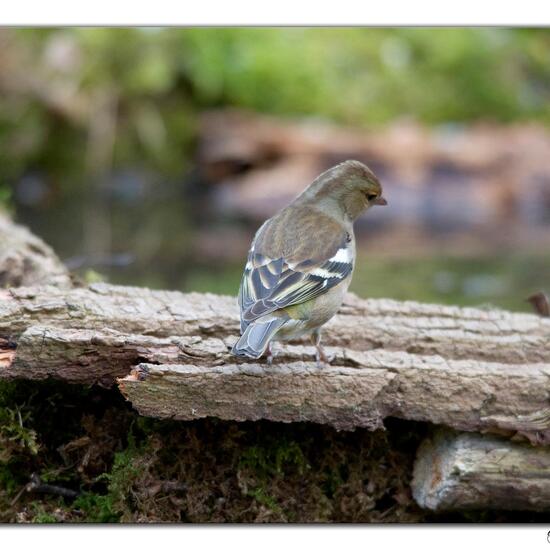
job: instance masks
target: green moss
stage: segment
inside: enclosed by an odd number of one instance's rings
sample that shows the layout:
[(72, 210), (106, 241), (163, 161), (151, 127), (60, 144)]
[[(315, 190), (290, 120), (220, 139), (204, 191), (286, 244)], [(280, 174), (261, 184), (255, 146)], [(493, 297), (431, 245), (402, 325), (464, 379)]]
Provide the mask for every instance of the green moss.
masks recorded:
[[(239, 459), (239, 469), (248, 473), (252, 479), (252, 483), (257, 485), (246, 490), (245, 493), (272, 512), (278, 517), (285, 518), (285, 514), (275, 497), (269, 493), (269, 486), (274, 477), (283, 478), (288, 477), (292, 479), (296, 474), (301, 475), (311, 467), (298, 443), (284, 438), (269, 439), (259, 445), (253, 445), (244, 449)], [(290, 516), (295, 517), (291, 512)]]
[(83, 493), (74, 501), (73, 505), (75, 509), (80, 510), (83, 514), (83, 521), (87, 523), (115, 523), (119, 522), (121, 514), (116, 512), (114, 508), (113, 498), (112, 494), (102, 495), (87, 491)]
[(10, 463), (4, 464), (0, 464), (0, 490), (2, 490), (6, 493), (8, 497), (14, 494), (16, 489), (19, 487), (22, 481), (21, 476), (17, 474), (20, 470), (14, 460)]
[(0, 409), (0, 462), (6, 463), (10, 461), (15, 451), (19, 450), (35, 456), (38, 452), (37, 436), (35, 431), (27, 427), (31, 412), (15, 406), (14, 408), (7, 408)]
[(4, 494), (9, 499), (16, 493), (20, 486), (28, 481), (26, 471), (40, 450), (36, 432), (32, 426), (34, 412), (28, 402), (24, 402), (18, 392), (18, 384), (10, 382), (0, 382), (0, 494)]
[(147, 458), (150, 452), (147, 443), (140, 446), (136, 446), (135, 440), (130, 430), (128, 440), (128, 447), (123, 451), (115, 453), (113, 466), (110, 473), (103, 476), (108, 480), (108, 493), (112, 507), (120, 517), (127, 511), (136, 509), (136, 503), (133, 497), (133, 487), (138, 484), (146, 473), (147, 467)]
[(254, 472), (261, 479), (266, 479), (274, 475), (284, 476), (287, 472), (294, 470), (301, 474), (310, 467), (300, 447), (296, 441), (289, 441), (285, 439), (279, 440), (269, 440), (261, 446), (254, 445), (245, 449), (242, 454), (239, 461), (239, 467), (243, 468), (247, 468)]
[(45, 524), (58, 523), (57, 519), (52, 514), (42, 511), (35, 511), (35, 514), (32, 520), (32, 523), (41, 524)]
[[(72, 522), (105, 523), (128, 522), (408, 522), (448, 520), (453, 521), (504, 521), (516, 515), (490, 511), (448, 516), (430, 515), (418, 509), (410, 495), (410, 483), (416, 447), (425, 435), (425, 425), (388, 419), (386, 431), (369, 432), (360, 428), (351, 434), (308, 423), (287, 424), (268, 422), (226, 422), (213, 419), (184, 422), (154, 420), (139, 417), (117, 393), (96, 389), (70, 388), (60, 384), (18, 384), (0, 387), (0, 399), (9, 409), (22, 411), (23, 427), (35, 431), (36, 452), (19, 435), (9, 461), (0, 465), (0, 520), (12, 522)], [(23, 491), (31, 475), (36, 472), (49, 483), (80, 491), (76, 500)], [(530, 521), (541, 520), (541, 516), (532, 515)]]
[(283, 511), (276, 501), (273, 497), (266, 493), (266, 489), (262, 487), (257, 488), (249, 490), (247, 494), (256, 499), (257, 502), (265, 506), (270, 510), (274, 512), (279, 515), (283, 515)]
[(34, 516), (32, 523), (43, 524), (47, 524), (58, 523), (56, 519), (53, 515), (45, 513), (39, 513)]

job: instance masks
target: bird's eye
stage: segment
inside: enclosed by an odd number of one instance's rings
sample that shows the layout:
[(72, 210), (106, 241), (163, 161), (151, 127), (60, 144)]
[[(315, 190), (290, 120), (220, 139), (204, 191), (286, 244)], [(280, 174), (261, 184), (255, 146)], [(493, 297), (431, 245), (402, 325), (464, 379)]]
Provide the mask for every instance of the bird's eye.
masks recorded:
[(373, 193), (368, 193), (367, 192), (366, 197), (369, 202), (375, 200), (377, 197), (377, 195)]

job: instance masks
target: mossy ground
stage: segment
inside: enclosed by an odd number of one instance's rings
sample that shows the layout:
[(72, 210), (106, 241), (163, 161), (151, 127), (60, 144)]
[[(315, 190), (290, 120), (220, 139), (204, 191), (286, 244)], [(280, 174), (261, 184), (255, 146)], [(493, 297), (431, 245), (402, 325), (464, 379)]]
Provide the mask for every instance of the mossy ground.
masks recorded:
[[(75, 522), (411, 522), (438, 521), (536, 521), (549, 519), (536, 516), (490, 512), (436, 516), (420, 510), (412, 500), (409, 487), (415, 450), (427, 429), (426, 425), (389, 419), (386, 431), (337, 432), (331, 428), (307, 423), (285, 424), (266, 422), (227, 422), (211, 419), (188, 422), (159, 421), (138, 416), (116, 391), (49, 383), (0, 383), (0, 521), (42, 523)], [(80, 494), (75, 499), (24, 491), (32, 473), (39, 474), (43, 482), (75, 490)]]

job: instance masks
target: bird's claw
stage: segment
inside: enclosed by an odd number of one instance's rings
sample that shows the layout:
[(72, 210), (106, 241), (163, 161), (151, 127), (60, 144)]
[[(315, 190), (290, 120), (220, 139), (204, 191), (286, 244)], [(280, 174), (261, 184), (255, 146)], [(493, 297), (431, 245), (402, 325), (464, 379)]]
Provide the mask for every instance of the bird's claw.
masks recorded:
[(269, 367), (270, 366), (273, 364), (273, 360), (276, 354), (273, 352), (272, 348), (272, 344), (270, 343), (266, 351), (266, 361)]
[(318, 347), (316, 351), (316, 355), (315, 355), (317, 367), (321, 368), (322, 367), (329, 366), (334, 358), (335, 356), (332, 354), (327, 354), (322, 348)]

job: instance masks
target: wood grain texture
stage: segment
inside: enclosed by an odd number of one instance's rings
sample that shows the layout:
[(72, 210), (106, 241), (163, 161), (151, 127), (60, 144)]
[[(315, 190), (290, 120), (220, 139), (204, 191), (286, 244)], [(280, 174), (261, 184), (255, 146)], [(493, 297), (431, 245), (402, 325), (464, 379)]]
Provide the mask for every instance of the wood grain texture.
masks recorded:
[(495, 509), (543, 511), (550, 510), (550, 449), (532, 446), (524, 443), (514, 443), (500, 437), (468, 433), (457, 433), (447, 430), (441, 430), (423, 442), (419, 449), (414, 469), (412, 488), (414, 498), (421, 507), (436, 511), (475, 509)]
[(70, 382), (112, 385), (120, 377), (120, 388), (140, 413), (162, 418), (189, 419), (208, 416), (240, 420), (312, 421), (329, 424), (339, 429), (380, 428), (388, 416), (441, 424), (468, 431), (497, 431), (511, 435), (519, 433), (537, 443), (547, 443), (550, 433), (549, 380), (550, 372), (550, 320), (533, 315), (385, 300), (363, 300), (349, 294), (339, 315), (327, 325), (324, 340), (334, 357), (331, 365), (318, 369), (313, 360), (314, 348), (299, 342), (282, 348), (273, 365), (238, 360), (227, 353), (238, 335), (238, 312), (235, 298), (210, 294), (182, 293), (98, 284), (86, 288), (62, 289), (51, 287), (9, 289), (0, 294), (0, 362), (0, 377), (40, 379), (52, 377)]
[[(348, 293), (338, 315), (325, 326), (323, 340), (325, 344), (361, 351), (376, 349), (403, 351), (415, 355), (439, 355), (448, 359), (472, 359), (505, 364), (550, 362), (550, 320), (529, 314), (510, 313), (506, 311), (456, 307), (389, 300), (363, 300)], [(186, 294), (174, 291), (156, 291), (143, 288), (117, 286), (102, 283), (69, 290), (46, 287), (23, 288), (0, 291), (0, 337), (8, 335), (16, 338), (29, 327), (36, 324), (79, 329), (112, 329), (129, 334), (143, 334), (161, 337), (200, 335), (220, 338), (237, 337), (239, 333), (238, 310), (235, 297), (193, 293)]]
[(269, 367), (261, 363), (226, 363), (216, 366), (201, 366), (199, 362), (191, 364), (146, 364), (137, 367), (133, 373), (120, 381), (121, 390), (142, 414), (186, 420), (208, 416), (240, 420), (310, 421), (329, 424), (338, 429), (353, 429), (360, 426), (372, 429), (382, 428), (384, 419), (390, 416), (445, 425), (468, 431), (496, 431), (512, 435), (518, 432), (538, 443), (547, 443), (550, 424), (547, 381), (550, 374), (550, 364), (505, 365), (468, 360), (447, 360), (439, 356), (422, 356), (396, 351), (374, 350), (366, 352), (328, 348), (335, 356), (330, 366), (320, 368), (310, 359), (311, 347), (288, 346), (285, 355)]
[(26, 228), (15, 223), (5, 214), (0, 209), (0, 288), (46, 284), (66, 288), (72, 285), (68, 271), (49, 246), (41, 239), (33, 234)]

